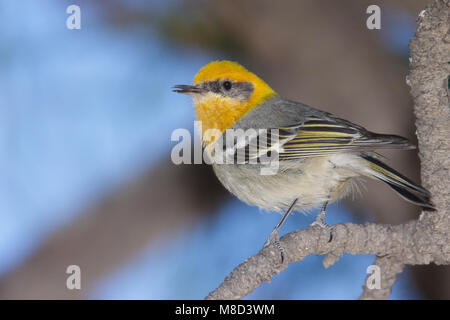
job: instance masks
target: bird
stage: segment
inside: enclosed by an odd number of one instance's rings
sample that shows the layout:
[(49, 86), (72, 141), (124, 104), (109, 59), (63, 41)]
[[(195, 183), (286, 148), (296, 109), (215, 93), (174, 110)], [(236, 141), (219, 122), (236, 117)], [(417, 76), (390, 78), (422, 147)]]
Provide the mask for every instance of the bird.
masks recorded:
[[(383, 162), (383, 158), (374, 150), (383, 149), (401, 149), (406, 150), (416, 148), (405, 138), (397, 135), (373, 133), (359, 125), (308, 105), (281, 97), (262, 79), (237, 62), (224, 60), (210, 62), (202, 67), (194, 77), (192, 85), (174, 85), (172, 91), (189, 95), (192, 99), (196, 117), (200, 125), (199, 130), (203, 145), (212, 159), (219, 149), (223, 151), (235, 161), (212, 161), (212, 167), (217, 177), (226, 189), (245, 203), (270, 211), (282, 213), (282, 218), (270, 234), (265, 245), (273, 243), (280, 249), (282, 262), (285, 256), (279, 241), (278, 232), (288, 216), (294, 211), (306, 212), (314, 208), (322, 208), (312, 224), (326, 229), (332, 241), (332, 228), (324, 222), (327, 205), (353, 193), (359, 177), (367, 177), (384, 182), (404, 199), (429, 211), (435, 211), (429, 191), (409, 179)], [(261, 160), (265, 157), (276, 158), (276, 172), (262, 175), (262, 168), (269, 165)], [(256, 137), (239, 142), (231, 133), (239, 130), (256, 132)], [(265, 143), (258, 144), (259, 132), (266, 132)], [(242, 155), (238, 160), (236, 154)], [(218, 159), (223, 159), (223, 154)]]

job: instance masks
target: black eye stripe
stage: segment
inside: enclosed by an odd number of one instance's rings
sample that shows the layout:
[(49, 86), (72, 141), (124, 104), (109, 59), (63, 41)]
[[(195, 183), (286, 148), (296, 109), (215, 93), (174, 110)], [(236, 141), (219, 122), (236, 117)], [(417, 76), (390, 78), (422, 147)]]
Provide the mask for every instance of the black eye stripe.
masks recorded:
[(218, 80), (214, 81), (212, 81), (206, 82), (204, 83), (204, 87), (210, 91), (217, 93), (219, 93), (221, 89), (220, 86), (220, 84)]
[(236, 98), (242, 101), (248, 100), (252, 94), (254, 90), (254, 86), (251, 82), (241, 81), (234, 81), (226, 78), (222, 78), (214, 81), (208, 81), (203, 83), (202, 87), (208, 91), (228, 97)]

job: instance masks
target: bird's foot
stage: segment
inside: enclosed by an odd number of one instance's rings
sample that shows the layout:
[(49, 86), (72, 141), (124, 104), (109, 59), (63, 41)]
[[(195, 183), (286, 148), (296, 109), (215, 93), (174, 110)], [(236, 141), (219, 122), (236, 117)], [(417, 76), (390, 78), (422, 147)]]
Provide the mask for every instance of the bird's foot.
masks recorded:
[(274, 229), (270, 234), (267, 240), (264, 245), (264, 247), (274, 244), (275, 246), (278, 250), (280, 254), (281, 259), (281, 263), (285, 262), (284, 261), (284, 249), (279, 240), (278, 231), (278, 229)]
[(326, 230), (328, 234), (328, 242), (331, 242), (333, 238), (333, 227), (329, 225), (324, 222), (324, 214), (321, 212), (311, 224), (311, 226), (318, 226)]

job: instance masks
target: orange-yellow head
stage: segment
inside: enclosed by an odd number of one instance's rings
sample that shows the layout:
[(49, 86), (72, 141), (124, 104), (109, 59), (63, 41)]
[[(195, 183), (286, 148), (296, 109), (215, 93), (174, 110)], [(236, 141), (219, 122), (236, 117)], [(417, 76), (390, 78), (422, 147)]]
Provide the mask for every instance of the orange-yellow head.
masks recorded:
[(207, 129), (217, 129), (221, 133), (234, 124), (240, 118), (249, 111), (276, 94), (264, 81), (254, 74), (250, 72), (238, 63), (229, 61), (215, 61), (209, 63), (201, 68), (195, 76), (193, 81), (193, 85), (181, 85), (175, 86), (175, 92), (184, 93), (189, 95), (193, 98), (193, 102), (197, 119), (201, 121), (203, 134)]

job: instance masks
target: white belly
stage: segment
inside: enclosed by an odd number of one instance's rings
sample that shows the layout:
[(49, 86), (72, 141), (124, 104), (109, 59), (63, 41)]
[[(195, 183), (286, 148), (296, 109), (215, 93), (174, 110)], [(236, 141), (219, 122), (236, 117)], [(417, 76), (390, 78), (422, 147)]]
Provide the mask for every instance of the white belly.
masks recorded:
[(254, 205), (266, 210), (282, 212), (286, 210), (294, 200), (298, 198), (295, 210), (307, 210), (322, 205), (327, 201), (334, 201), (345, 195), (348, 190), (349, 179), (359, 175), (355, 170), (361, 163), (361, 159), (352, 153), (305, 159), (301, 162), (295, 161), (282, 164), (275, 175), (261, 175), (259, 165), (235, 165), (231, 164), (213, 165), (214, 170), (218, 178), (227, 189), (241, 200), (249, 204)]

